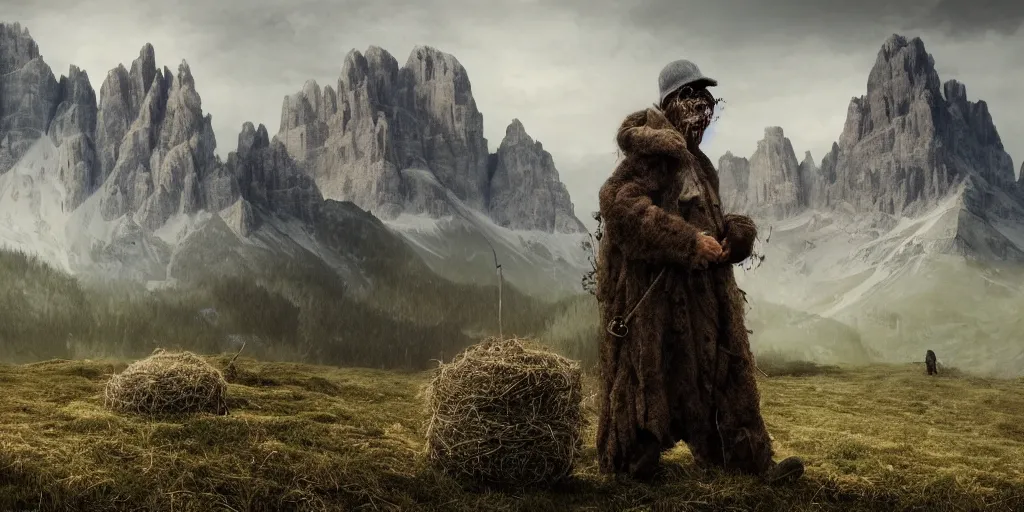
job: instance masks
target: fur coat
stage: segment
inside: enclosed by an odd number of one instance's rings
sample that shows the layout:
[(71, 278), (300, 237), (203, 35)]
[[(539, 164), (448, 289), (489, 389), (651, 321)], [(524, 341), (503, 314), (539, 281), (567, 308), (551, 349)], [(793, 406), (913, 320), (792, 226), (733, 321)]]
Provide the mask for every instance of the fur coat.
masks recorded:
[[(615, 317), (626, 317), (663, 268), (665, 272), (627, 324), (628, 332), (622, 339), (605, 332), (600, 349), (601, 379), (600, 412), (597, 437), (600, 468), (605, 472), (636, 472), (644, 457), (657, 459), (659, 452), (686, 441), (698, 463), (734, 466), (752, 473), (762, 471), (770, 462), (772, 452), (761, 415), (744, 315), (744, 298), (734, 279), (733, 266), (750, 256), (757, 230), (750, 217), (722, 214), (717, 173), (709, 159), (698, 148), (688, 149), (684, 139), (659, 110), (651, 108), (629, 115), (618, 130), (617, 143), (625, 157), (600, 190), (600, 211), (605, 227), (598, 258), (597, 291), (603, 327)], [(730, 258), (701, 270), (695, 264), (697, 237), (702, 231), (729, 244)]]

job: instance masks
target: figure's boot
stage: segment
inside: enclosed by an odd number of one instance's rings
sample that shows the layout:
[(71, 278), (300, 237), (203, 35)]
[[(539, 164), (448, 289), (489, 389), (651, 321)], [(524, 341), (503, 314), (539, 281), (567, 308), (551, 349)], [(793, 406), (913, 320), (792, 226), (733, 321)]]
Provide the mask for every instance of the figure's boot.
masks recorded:
[(654, 436), (645, 431), (641, 431), (638, 437), (635, 454), (629, 465), (629, 474), (632, 479), (639, 481), (649, 481), (654, 478), (660, 465), (661, 449), (660, 444)]
[(799, 457), (790, 457), (778, 462), (773, 462), (764, 475), (765, 480), (770, 484), (788, 484), (796, 481), (804, 474), (804, 463)]

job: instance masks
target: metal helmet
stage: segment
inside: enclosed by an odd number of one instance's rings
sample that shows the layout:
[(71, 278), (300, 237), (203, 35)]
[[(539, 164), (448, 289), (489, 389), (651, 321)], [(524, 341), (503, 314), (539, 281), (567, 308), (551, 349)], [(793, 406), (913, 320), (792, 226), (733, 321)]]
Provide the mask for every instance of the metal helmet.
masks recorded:
[(702, 74), (697, 65), (688, 60), (682, 59), (671, 62), (663, 68), (659, 76), (659, 83), (660, 95), (659, 106), (663, 105), (666, 98), (673, 93), (684, 86), (698, 84), (708, 86), (716, 86), (718, 81)]

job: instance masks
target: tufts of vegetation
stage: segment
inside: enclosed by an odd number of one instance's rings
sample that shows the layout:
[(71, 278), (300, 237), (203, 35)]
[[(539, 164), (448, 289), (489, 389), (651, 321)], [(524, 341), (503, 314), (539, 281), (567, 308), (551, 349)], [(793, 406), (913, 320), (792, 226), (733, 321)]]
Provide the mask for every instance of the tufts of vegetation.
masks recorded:
[[(928, 378), (917, 365), (861, 367), (799, 378), (761, 378), (764, 415), (778, 456), (800, 455), (808, 465), (804, 478), (792, 486), (772, 487), (748, 477), (698, 469), (684, 446), (669, 452), (657, 481), (648, 485), (598, 474), (592, 423), (586, 428), (583, 452), (572, 478), (553, 489), (475, 493), (434, 468), (424, 455), (423, 426), (428, 419), (420, 392), (431, 376), (429, 372), (413, 373), (255, 361), (241, 356), (238, 377), (227, 385), (230, 415), (203, 414), (159, 419), (114, 413), (103, 407), (102, 389), (110, 376), (125, 368), (124, 363), (105, 361), (52, 361), (22, 366), (0, 365), (0, 379), (5, 391), (0, 398), (0, 510), (74, 511), (148, 510), (153, 512), (222, 510), (291, 511), (383, 510), (387, 511), (568, 510), (930, 511), (1021, 510), (1024, 505), (1024, 432), (1018, 427), (1024, 412), (1024, 382), (1015, 380), (963, 379), (944, 374)], [(216, 367), (224, 369), (231, 355), (207, 358)], [(586, 401), (586, 415), (593, 420), (596, 404)], [(593, 393), (593, 380), (584, 380), (584, 396)]]

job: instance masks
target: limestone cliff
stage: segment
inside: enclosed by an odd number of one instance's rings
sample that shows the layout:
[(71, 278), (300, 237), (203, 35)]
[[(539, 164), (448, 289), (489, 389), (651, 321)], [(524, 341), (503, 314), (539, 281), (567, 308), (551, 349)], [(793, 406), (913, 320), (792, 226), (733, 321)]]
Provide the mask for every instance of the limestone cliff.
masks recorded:
[[(872, 219), (876, 228), (895, 225), (895, 219), (921, 216), (939, 207), (959, 209), (948, 232), (928, 243), (968, 255), (1000, 259), (1024, 259), (1024, 247), (1019, 247), (1016, 233), (1024, 223), (1024, 194), (1012, 193), (1022, 181), (1015, 176), (1010, 157), (1005, 151), (985, 101), (968, 101), (965, 85), (953, 80), (941, 83), (932, 60), (920, 39), (894, 35), (885, 40), (867, 80), (867, 95), (851, 99), (843, 132), (817, 168), (808, 153), (799, 165), (780, 128), (769, 127), (750, 162), (750, 176), (744, 209), (762, 216), (779, 217), (791, 216), (808, 208), (852, 213), (862, 219)], [(723, 186), (733, 187), (723, 197), (737, 193), (744, 188), (723, 180)]]
[(746, 209), (751, 212), (763, 211), (775, 217), (785, 217), (793, 214), (806, 206), (805, 186), (801, 179), (800, 166), (790, 141), (785, 137), (782, 127), (767, 127), (764, 133), (764, 138), (758, 142), (756, 150), (750, 160), (749, 182), (746, 194)]
[(551, 155), (540, 142), (536, 142), (527, 134), (523, 124), (515, 118), (506, 130), (506, 134), (493, 158), (489, 176), (489, 189), (488, 202), (490, 216), (501, 226), (515, 229), (570, 233), (586, 231), (584, 225), (575, 217), (572, 204), (565, 186), (561, 183)]
[(719, 160), (718, 168), (722, 206), (726, 212), (745, 212), (746, 210), (750, 171), (750, 161), (746, 158), (738, 157), (727, 151)]
[[(482, 115), (476, 106), (467, 72), (455, 57), (428, 46), (416, 46), (403, 66), (387, 51), (373, 46), (364, 53), (354, 50), (346, 56), (336, 88), (322, 88), (314, 81), (307, 82), (302, 90), (284, 99), (278, 136), (290, 154), (314, 180), (326, 198), (350, 201), (389, 221), (403, 214), (443, 217), (456, 213), (446, 196), (448, 192), (469, 207), (488, 214), (501, 225), (515, 229), (535, 229), (558, 232), (578, 232), (584, 229), (573, 213), (573, 206), (549, 155), (531, 139), (514, 133), (495, 155), (488, 155)], [(514, 178), (529, 178), (512, 187)], [(515, 200), (527, 196), (529, 201)]]
[(846, 202), (858, 210), (873, 210), (898, 215), (923, 211), (944, 197), (969, 175), (977, 176), (993, 186), (1002, 187), (1014, 182), (1014, 174), (1010, 157), (1004, 149), (985, 102), (967, 100), (965, 85), (953, 80), (941, 84), (933, 61), (919, 38), (909, 39), (893, 34), (882, 47), (867, 81), (867, 95), (851, 100), (844, 129), (839, 139), (833, 181), (829, 185), (830, 192), (826, 206)]
[(42, 58), (37, 45), (26, 29), (17, 24), (0, 24), (0, 174), (5, 173), (21, 159), (32, 145), (42, 136), (49, 134), (58, 150), (57, 178), (66, 188), (64, 208), (70, 210), (78, 206), (98, 186), (100, 179), (94, 141), (97, 111), (95, 94), (85, 72), (74, 66), (58, 81)]

